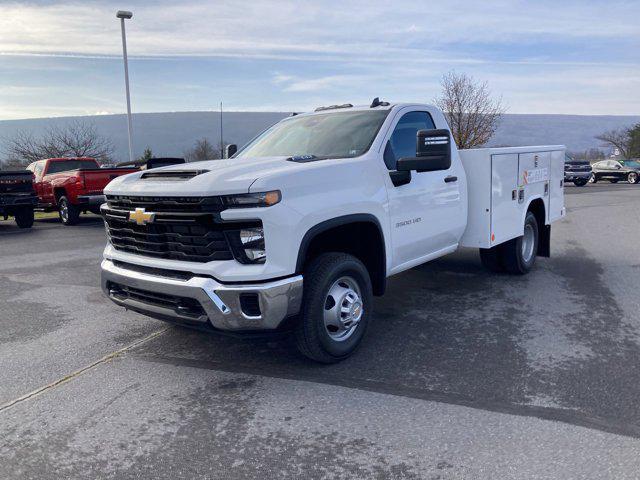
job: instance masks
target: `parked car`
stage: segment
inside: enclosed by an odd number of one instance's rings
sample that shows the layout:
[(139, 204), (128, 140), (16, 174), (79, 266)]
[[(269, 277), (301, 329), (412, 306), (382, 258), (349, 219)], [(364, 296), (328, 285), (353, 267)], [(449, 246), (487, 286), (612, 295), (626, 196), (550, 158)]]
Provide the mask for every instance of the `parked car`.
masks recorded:
[(34, 189), (32, 172), (25, 170), (23, 171), (0, 171), (0, 216), (7, 220), (9, 216), (13, 216), (19, 228), (29, 228), (33, 225), (34, 219), (34, 208), (37, 204), (38, 200)]
[(52, 158), (38, 161), (31, 164), (26, 168), (35, 175), (35, 189), (38, 196), (38, 208), (45, 211), (58, 211), (62, 223), (66, 225), (73, 225), (77, 223), (81, 213), (89, 211), (98, 214), (100, 205), (106, 201), (102, 190), (114, 178), (139, 170), (134, 168), (101, 168), (98, 162), (94, 158), (82, 157), (80, 158)]
[(479, 248), (482, 263), (492, 271), (525, 274), (533, 268), (537, 256), (550, 256), (551, 224), (565, 216), (563, 180), (565, 146), (457, 149), (442, 111), (432, 105), (392, 104), (375, 99), (370, 106), (337, 105), (287, 118), (264, 132), (229, 159), (191, 163), (135, 173), (115, 180), (106, 188), (107, 202), (101, 208), (107, 227), (107, 243), (102, 264), (102, 286), (106, 296), (119, 305), (155, 318), (203, 330), (237, 332), (291, 330), (301, 354), (323, 363), (341, 361), (356, 350), (372, 317), (373, 295), (383, 295), (388, 277), (457, 250), (461, 246)]
[(590, 163), (585, 160), (575, 160), (568, 156), (565, 157), (564, 176), (565, 185), (568, 182), (573, 182), (575, 186), (581, 187), (586, 185), (590, 179), (592, 174), (592, 168)]
[(640, 162), (636, 161), (628, 161), (604, 160), (593, 164), (592, 169), (592, 175), (589, 182), (595, 183), (601, 180), (606, 180), (612, 183), (625, 180), (632, 184), (637, 184), (640, 180)]

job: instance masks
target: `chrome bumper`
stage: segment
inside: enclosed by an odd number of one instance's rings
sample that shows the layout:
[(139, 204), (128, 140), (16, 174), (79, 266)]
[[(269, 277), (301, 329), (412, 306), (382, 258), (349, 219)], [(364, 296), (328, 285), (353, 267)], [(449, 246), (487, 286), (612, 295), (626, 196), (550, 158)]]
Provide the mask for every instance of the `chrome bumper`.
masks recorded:
[[(265, 330), (276, 329), (285, 318), (297, 314), (301, 309), (303, 279), (301, 275), (260, 284), (224, 285), (211, 278), (194, 276), (185, 280), (164, 277), (127, 269), (116, 265), (110, 260), (105, 259), (102, 263), (101, 283), (103, 291), (112, 301), (121, 306), (155, 318), (194, 325), (208, 326), (227, 331), (256, 330)], [(253, 294), (257, 295), (260, 314), (255, 316), (245, 314), (242, 309), (240, 299), (241, 294)], [(199, 304), (201, 309), (191, 307)]]

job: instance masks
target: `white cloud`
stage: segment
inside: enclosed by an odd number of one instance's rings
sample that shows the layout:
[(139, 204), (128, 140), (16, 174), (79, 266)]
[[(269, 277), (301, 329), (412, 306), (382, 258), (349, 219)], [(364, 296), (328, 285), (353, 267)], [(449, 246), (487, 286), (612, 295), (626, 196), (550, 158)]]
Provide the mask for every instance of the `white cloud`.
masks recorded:
[[(135, 6), (133, 19), (127, 22), (130, 50), (133, 55), (241, 55), (245, 56), (330, 55), (358, 58), (394, 54), (410, 45), (436, 54), (442, 47), (456, 43), (519, 42), (532, 43), (540, 40), (569, 39), (640, 39), (640, 31), (637, 27), (640, 10), (638, 3), (619, 1), (606, 2), (489, 0), (482, 2), (455, 0), (443, 0), (437, 3), (406, 0), (391, 2), (364, 2), (360, 0), (345, 0), (340, 3), (254, 0), (250, 2), (222, 1), (214, 3), (189, 0), (178, 2), (151, 2)], [(9, 2), (0, 6), (0, 52), (72, 55), (120, 55), (119, 23), (115, 16), (116, 4), (112, 2), (59, 2), (43, 5)]]
[[(173, 110), (211, 103), (205, 92), (236, 103), (240, 109), (290, 110), (343, 101), (370, 101), (370, 96), (382, 95), (390, 100), (430, 101), (437, 92), (440, 75), (453, 68), (474, 74), (478, 79), (488, 80), (493, 91), (502, 93), (514, 112), (628, 113), (640, 112), (640, 99), (637, 94), (640, 2), (620, 0), (485, 0), (463, 0), (374, 2), (358, 0), (300, 2), (296, 0), (208, 1), (185, 0), (181, 1), (131, 2), (135, 17), (126, 23), (130, 56), (160, 73), (148, 76), (146, 85), (133, 76), (135, 104), (147, 110), (164, 110), (171, 100)], [(106, 98), (92, 98), (96, 90), (88, 77), (85, 84), (78, 75), (90, 75), (99, 68), (93, 60), (121, 58), (120, 27), (114, 12), (124, 5), (110, 1), (0, 2), (0, 55), (5, 66), (21, 63), (20, 68), (34, 69), (46, 63), (48, 68), (64, 69), (70, 65), (87, 65), (87, 71), (69, 73), (75, 89), (72, 96), (67, 85), (65, 104), (56, 100), (59, 89), (50, 76), (42, 76), (41, 84), (36, 85), (37, 75), (29, 74), (29, 86), (20, 84), (19, 76), (13, 75), (14, 85), (0, 89), (3, 118), (25, 114), (27, 97), (31, 96), (30, 114), (78, 113), (121, 110), (121, 90), (101, 89)], [(240, 67), (232, 80), (214, 72), (206, 80), (195, 74), (171, 80), (180, 83), (161, 89), (165, 68), (176, 69), (172, 59), (185, 57), (192, 63), (214, 61)], [(255, 88), (259, 78), (267, 79), (264, 88)], [(60, 69), (56, 79), (65, 77)], [(252, 71), (245, 69), (252, 60)]]

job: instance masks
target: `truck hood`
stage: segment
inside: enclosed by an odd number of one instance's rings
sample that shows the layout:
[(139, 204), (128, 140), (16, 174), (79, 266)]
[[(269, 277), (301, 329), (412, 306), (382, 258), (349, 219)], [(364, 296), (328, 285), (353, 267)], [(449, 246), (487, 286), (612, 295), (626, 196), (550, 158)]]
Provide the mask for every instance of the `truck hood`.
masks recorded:
[[(110, 182), (104, 190), (105, 194), (113, 195), (196, 196), (208, 196), (222, 194), (247, 193), (252, 183), (259, 177), (267, 174), (272, 175), (282, 170), (292, 170), (304, 168), (303, 164), (287, 161), (286, 155), (277, 157), (243, 158), (220, 160), (212, 160), (182, 164), (137, 172), (117, 178)], [(171, 175), (179, 172), (187, 172), (193, 176), (189, 178), (181, 178), (177, 175)]]

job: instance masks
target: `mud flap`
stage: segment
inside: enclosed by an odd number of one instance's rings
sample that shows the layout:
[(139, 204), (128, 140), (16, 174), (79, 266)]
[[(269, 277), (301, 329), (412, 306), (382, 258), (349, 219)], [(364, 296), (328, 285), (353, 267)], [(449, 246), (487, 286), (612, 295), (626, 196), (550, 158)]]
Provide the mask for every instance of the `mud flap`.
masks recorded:
[(551, 225), (545, 225), (540, 232), (539, 235), (538, 247), (537, 256), (549, 258), (550, 256), (550, 245), (551, 229)]

